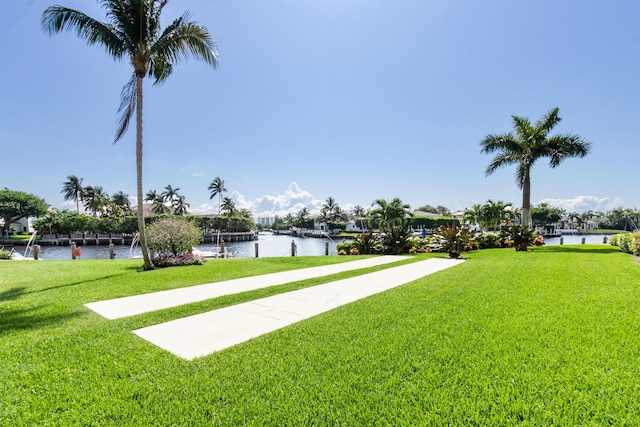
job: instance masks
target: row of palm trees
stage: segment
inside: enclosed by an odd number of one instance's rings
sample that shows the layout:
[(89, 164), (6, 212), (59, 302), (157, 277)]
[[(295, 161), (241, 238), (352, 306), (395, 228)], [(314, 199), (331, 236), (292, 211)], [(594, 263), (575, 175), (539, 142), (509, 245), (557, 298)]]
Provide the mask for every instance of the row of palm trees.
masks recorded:
[(76, 208), (78, 215), (80, 212), (80, 203), (82, 202), (84, 208), (92, 213), (94, 217), (101, 215), (123, 215), (131, 212), (131, 208), (128, 195), (120, 191), (110, 196), (104, 191), (103, 187), (99, 186), (82, 186), (83, 179), (79, 178), (74, 175), (70, 175), (64, 183), (62, 192), (65, 200), (72, 200), (76, 202)]
[[(119, 207), (122, 211), (121, 213), (126, 214), (131, 212), (129, 195), (119, 191), (110, 198), (101, 186), (82, 186), (83, 179), (73, 175), (69, 175), (63, 185), (62, 192), (65, 200), (73, 200), (76, 204), (76, 212), (80, 214), (80, 203), (82, 203), (85, 210), (89, 210), (95, 216), (106, 214), (112, 214), (113, 206)], [(149, 190), (143, 200), (152, 204), (152, 213), (157, 214), (163, 214), (172, 213), (176, 215), (187, 215), (189, 206), (184, 195), (179, 194), (180, 188), (175, 188), (168, 184), (161, 193), (155, 190)], [(208, 187), (210, 199), (219, 196), (218, 215), (224, 214), (231, 215), (237, 212), (235, 202), (229, 197), (222, 197), (222, 193), (227, 191), (224, 182), (220, 177), (215, 177)]]
[[(328, 225), (344, 222), (352, 218), (361, 229), (366, 229), (369, 224), (373, 224), (377, 229), (388, 231), (394, 229), (404, 229), (407, 225), (407, 221), (411, 218), (413, 214), (410, 209), (410, 205), (403, 203), (399, 198), (395, 198), (389, 201), (382, 199), (376, 199), (370, 209), (357, 205), (349, 212), (345, 211), (330, 195), (323, 204), (317, 217), (318, 221)], [(280, 225), (291, 227), (296, 226), (302, 228), (306, 228), (310, 226), (311, 218), (311, 214), (308, 208), (304, 207), (296, 214), (287, 214), (284, 218), (274, 217), (274, 227), (276, 228)]]

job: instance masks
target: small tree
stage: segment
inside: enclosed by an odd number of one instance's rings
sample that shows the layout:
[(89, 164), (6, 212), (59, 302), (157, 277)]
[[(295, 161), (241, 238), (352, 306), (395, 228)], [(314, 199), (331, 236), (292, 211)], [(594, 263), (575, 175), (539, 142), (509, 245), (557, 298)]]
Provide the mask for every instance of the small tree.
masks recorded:
[(46, 214), (47, 210), (47, 205), (43, 200), (32, 194), (19, 191), (10, 190), (5, 188), (0, 190), (0, 218), (2, 222), (0, 229), (2, 232), (0, 235), (5, 235), (11, 224), (23, 218), (32, 216), (35, 217)]
[(148, 226), (147, 236), (149, 248), (160, 254), (179, 256), (183, 255), (192, 249), (192, 247), (199, 243), (201, 238), (201, 230), (196, 226), (183, 218), (177, 217), (164, 218)]

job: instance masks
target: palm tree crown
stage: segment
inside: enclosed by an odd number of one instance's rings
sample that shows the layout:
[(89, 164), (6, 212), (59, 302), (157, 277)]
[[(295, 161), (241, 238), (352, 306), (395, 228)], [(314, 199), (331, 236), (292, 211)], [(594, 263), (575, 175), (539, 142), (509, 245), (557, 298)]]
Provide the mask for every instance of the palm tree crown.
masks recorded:
[(83, 196), (84, 188), (82, 187), (82, 183), (83, 179), (79, 178), (74, 175), (71, 175), (66, 178), (69, 180), (63, 183), (63, 188), (62, 192), (65, 200), (73, 200), (76, 202), (77, 212), (79, 215), (79, 203)]
[(210, 199), (213, 199), (217, 195), (219, 198), (219, 204), (218, 215), (220, 215), (220, 211), (222, 206), (222, 193), (227, 191), (226, 186), (225, 188), (224, 181), (220, 177), (216, 177), (210, 184), (207, 189), (210, 191)]
[(161, 30), (161, 13), (168, 0), (100, 0), (99, 2), (106, 10), (108, 22), (104, 23), (94, 19), (79, 11), (58, 5), (47, 8), (43, 13), (41, 23), (43, 29), (51, 35), (66, 30), (74, 30), (79, 38), (84, 40), (90, 45), (98, 44), (103, 46), (111, 57), (117, 60), (127, 59), (133, 65), (133, 73), (129, 81), (123, 88), (121, 93), (120, 116), (115, 141), (119, 140), (127, 130), (130, 119), (136, 112), (136, 154), (138, 226), (145, 270), (154, 268), (149, 257), (144, 226), (142, 171), (142, 136), (143, 78), (149, 75), (154, 79), (154, 84), (162, 83), (171, 75), (174, 65), (181, 60), (193, 57), (203, 60), (215, 68), (219, 60), (212, 37), (206, 28), (190, 21), (190, 17), (187, 12)]
[(373, 204), (378, 206), (371, 210), (370, 213), (374, 219), (378, 221), (379, 228), (386, 231), (395, 230), (398, 225), (400, 229), (404, 229), (405, 220), (411, 217), (410, 205), (403, 203), (399, 198), (395, 198), (388, 202), (383, 199), (376, 199)]
[(531, 169), (536, 161), (545, 157), (549, 157), (549, 165), (553, 168), (557, 167), (562, 161), (569, 157), (584, 157), (589, 151), (591, 144), (577, 134), (561, 134), (549, 136), (550, 131), (561, 121), (559, 114), (559, 108), (555, 107), (533, 125), (526, 117), (512, 116), (514, 132), (510, 132), (502, 134), (488, 134), (480, 143), (483, 153), (497, 153), (487, 168), (485, 174), (489, 175), (501, 167), (516, 164), (516, 182), (519, 188), (523, 190), (522, 215), (522, 224), (524, 228), (529, 228), (530, 196), (530, 175)]

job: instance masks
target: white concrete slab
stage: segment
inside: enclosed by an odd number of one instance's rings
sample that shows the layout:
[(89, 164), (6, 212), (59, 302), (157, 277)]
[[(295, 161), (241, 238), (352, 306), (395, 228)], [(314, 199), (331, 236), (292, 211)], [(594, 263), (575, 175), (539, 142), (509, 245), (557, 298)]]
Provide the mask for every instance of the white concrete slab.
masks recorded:
[(408, 257), (394, 256), (382, 256), (330, 265), (288, 271), (225, 281), (126, 297), (84, 304), (90, 309), (108, 319), (115, 319), (178, 306), (251, 290), (329, 275), (352, 270), (372, 267), (408, 259)]
[(192, 316), (136, 330), (132, 332), (148, 341), (178, 356), (188, 360), (207, 355), (332, 309), (357, 300), (413, 281), (432, 273), (460, 264), (464, 260), (456, 260), (437, 258), (399, 266), (372, 273), (269, 297)]

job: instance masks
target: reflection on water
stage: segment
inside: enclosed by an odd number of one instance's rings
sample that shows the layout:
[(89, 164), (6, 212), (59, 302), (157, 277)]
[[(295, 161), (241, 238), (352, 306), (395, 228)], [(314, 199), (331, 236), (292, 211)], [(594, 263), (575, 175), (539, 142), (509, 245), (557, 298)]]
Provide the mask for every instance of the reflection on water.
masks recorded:
[[(337, 255), (336, 244), (343, 240), (337, 240), (331, 241), (324, 238), (303, 238), (281, 235), (275, 235), (268, 233), (259, 235), (259, 239), (254, 241), (225, 243), (226, 252), (230, 253), (233, 258), (250, 258), (256, 256), (255, 245), (258, 244), (258, 253), (260, 258), (269, 257), (280, 257), (291, 256), (291, 243), (294, 242), (297, 256), (312, 256), (325, 255), (327, 242), (329, 255)], [(44, 260), (58, 260), (71, 259), (71, 250), (69, 246), (42, 246), (40, 258)], [(85, 245), (81, 246), (82, 254), (80, 259), (109, 259), (109, 246), (102, 246)], [(137, 247), (132, 250), (129, 246), (121, 245), (115, 245), (115, 259), (126, 259), (132, 256), (140, 256), (142, 251)], [(197, 245), (196, 249), (208, 252), (218, 252), (217, 244), (207, 244)]]

